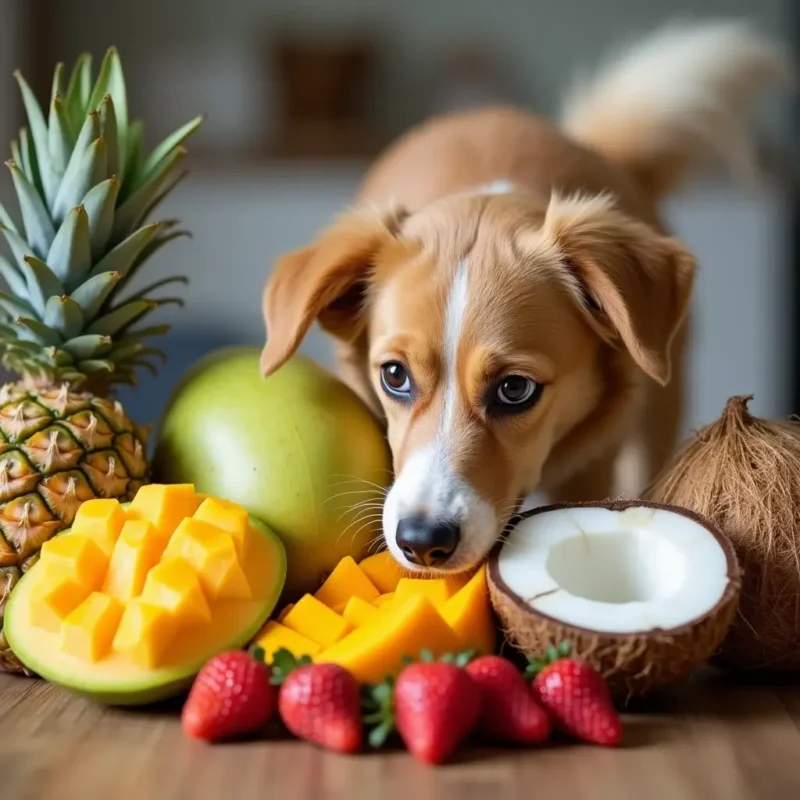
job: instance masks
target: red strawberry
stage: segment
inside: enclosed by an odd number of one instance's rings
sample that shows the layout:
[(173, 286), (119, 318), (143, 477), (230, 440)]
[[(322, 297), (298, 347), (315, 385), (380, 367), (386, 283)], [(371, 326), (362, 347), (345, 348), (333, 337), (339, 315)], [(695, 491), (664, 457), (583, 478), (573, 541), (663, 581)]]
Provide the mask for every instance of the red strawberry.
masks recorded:
[(551, 713), (560, 729), (574, 738), (604, 746), (617, 746), (622, 740), (622, 726), (620, 718), (614, 707), (606, 684), (599, 672), (586, 662), (569, 656), (566, 643), (557, 651), (553, 648), (549, 648), (545, 665), (532, 660), (529, 672), (535, 675), (532, 688), (534, 697)]
[(482, 708), (477, 727), (484, 734), (498, 741), (522, 743), (541, 743), (549, 737), (552, 725), (548, 714), (537, 702), (531, 693), (523, 675), (513, 663), (499, 656), (490, 655), (477, 658), (466, 665), (466, 671), (478, 687), (482, 698)]
[(328, 749), (352, 754), (361, 748), (363, 733), (360, 711), (360, 688), (355, 678), (346, 670), (338, 665), (321, 663), (300, 667), (289, 673), (281, 686), (278, 703), (279, 713), (287, 729), (296, 736)]
[(270, 671), (268, 667), (244, 651), (231, 651), (214, 656), (205, 664), (196, 677), (182, 711), (182, 726), (185, 733), (191, 737), (211, 741), (228, 738), (253, 732), (269, 721), (275, 710), (278, 690), (270, 684)]
[(481, 710), (480, 692), (470, 676), (461, 668), (452, 663), (443, 662), (423, 663), (408, 664), (398, 675), (394, 689), (394, 699), (396, 727), (406, 746), (414, 756), (425, 763), (436, 764), (444, 762), (474, 728)]

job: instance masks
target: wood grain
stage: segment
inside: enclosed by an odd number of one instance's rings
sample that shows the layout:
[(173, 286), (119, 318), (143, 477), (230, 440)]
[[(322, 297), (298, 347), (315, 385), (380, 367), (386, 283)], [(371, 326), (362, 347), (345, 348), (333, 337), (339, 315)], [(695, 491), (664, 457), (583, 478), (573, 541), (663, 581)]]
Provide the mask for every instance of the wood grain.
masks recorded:
[(432, 769), (417, 764), (399, 749), (385, 754), (343, 757), (325, 753), (304, 744), (277, 739), (208, 746), (183, 738), (176, 707), (144, 711), (127, 711), (104, 708), (36, 680), (0, 675), (0, 799), (5, 800), (238, 800), (282, 798), (293, 800), (525, 800), (536, 797), (575, 800), (794, 800), (800, 799), (800, 683), (772, 684), (744, 683), (710, 671), (654, 698), (626, 715), (626, 745), (617, 751), (569, 744), (533, 751), (468, 748), (454, 764)]

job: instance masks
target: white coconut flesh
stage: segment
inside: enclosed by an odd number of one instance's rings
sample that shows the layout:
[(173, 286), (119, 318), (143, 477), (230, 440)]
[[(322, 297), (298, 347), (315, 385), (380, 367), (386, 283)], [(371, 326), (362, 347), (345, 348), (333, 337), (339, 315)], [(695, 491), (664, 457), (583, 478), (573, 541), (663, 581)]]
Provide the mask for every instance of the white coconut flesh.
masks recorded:
[(589, 506), (557, 508), (522, 519), (510, 533), (497, 558), (497, 572), (506, 589), (535, 612), (570, 625), (591, 631), (624, 634), (679, 628), (711, 612), (722, 600), (730, 581), (728, 560), (721, 544), (710, 530), (691, 518), (667, 509), (634, 506), (623, 510)]

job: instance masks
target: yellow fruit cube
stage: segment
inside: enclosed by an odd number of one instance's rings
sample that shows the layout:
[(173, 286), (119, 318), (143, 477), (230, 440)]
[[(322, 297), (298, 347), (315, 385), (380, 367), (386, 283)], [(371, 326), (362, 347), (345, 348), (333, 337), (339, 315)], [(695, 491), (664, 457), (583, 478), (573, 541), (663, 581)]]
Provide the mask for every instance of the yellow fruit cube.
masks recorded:
[(306, 594), (296, 603), (292, 609), (282, 620), (282, 624), (286, 627), (305, 636), (323, 647), (330, 646), (346, 635), (352, 628), (351, 624), (341, 616), (325, 605), (312, 595)]
[(446, 579), (419, 579), (403, 578), (398, 582), (394, 600), (395, 604), (401, 604), (412, 596), (421, 594), (427, 597), (437, 607), (442, 605), (450, 598), (450, 588)]
[(359, 566), (374, 585), (382, 593), (389, 593), (394, 592), (399, 581), (403, 578), (409, 577), (409, 572), (397, 562), (389, 551), (384, 551), (368, 557), (360, 562)]
[(43, 564), (44, 571), (39, 579), (35, 590), (32, 594), (29, 609), (30, 624), (34, 627), (56, 632), (60, 630), (64, 619), (88, 597), (91, 591), (87, 586), (80, 584), (68, 576), (55, 574), (47, 566)]
[(342, 616), (354, 627), (359, 627), (373, 620), (377, 616), (379, 612), (378, 608), (359, 597), (353, 595), (346, 605)]
[(164, 537), (148, 520), (141, 520), (127, 520), (123, 526), (112, 555), (103, 591), (125, 603), (141, 594), (148, 572), (159, 560), (164, 548)]
[(277, 622), (282, 622), (283, 620), (293, 608), (295, 604), (291, 603), (285, 606), (280, 612), (277, 617)]
[(274, 653), (281, 649), (286, 649), (298, 658), (304, 655), (313, 656), (322, 650), (317, 643), (277, 622), (269, 621), (255, 640), (255, 645), (262, 648), (265, 654), (265, 661), (269, 663), (272, 659)]
[(62, 629), (61, 648), (64, 653), (86, 661), (96, 662), (103, 658), (110, 650), (111, 644), (123, 613), (123, 605), (114, 598), (98, 592), (93, 592), (65, 619)]
[(149, 520), (166, 540), (175, 530), (182, 520), (193, 515), (198, 508), (199, 500), (192, 484), (174, 484), (168, 485), (151, 484), (140, 487), (128, 510), (129, 518)]
[(164, 654), (171, 643), (177, 631), (176, 620), (168, 610), (142, 601), (141, 598), (135, 598), (126, 606), (112, 644), (115, 651), (127, 654), (142, 667), (152, 669), (161, 666)]
[(377, 608), (381, 608), (389, 604), (393, 603), (396, 593), (392, 592), (381, 595), (372, 602)]
[(429, 649), (436, 657), (462, 649), (461, 639), (450, 628), (430, 601), (425, 595), (414, 595), (401, 605), (394, 604), (384, 612), (380, 612), (375, 620), (354, 630), (351, 634), (314, 657), (315, 662), (332, 662), (344, 667), (361, 682), (382, 681), (387, 675), (395, 674), (402, 668), (404, 656), (417, 658), (423, 649)]
[(43, 544), (41, 550), (41, 560), (65, 576), (69, 576), (82, 585), (94, 590), (101, 586), (108, 564), (108, 558), (91, 537), (75, 533), (69, 533), (52, 538)]
[(197, 577), (189, 565), (181, 559), (168, 559), (156, 565), (147, 576), (141, 596), (143, 602), (164, 608), (185, 624), (197, 624), (211, 622), (211, 611)]
[(318, 600), (334, 610), (338, 608), (344, 609), (351, 596), (358, 596), (370, 603), (379, 597), (379, 592), (359, 567), (352, 557), (348, 556), (340, 561), (317, 592), (315, 596)]
[(92, 499), (81, 504), (74, 519), (72, 527), (73, 532), (88, 536), (97, 544), (107, 557), (110, 557), (126, 519), (124, 511), (117, 499)]
[(441, 615), (468, 648), (489, 654), (494, 652), (496, 644), (496, 627), (487, 586), (486, 569), (485, 564), (472, 577), (467, 584), (449, 599), (440, 609)]
[(210, 598), (227, 599), (250, 599), (252, 595), (246, 576), (239, 563), (234, 543), (230, 535), (210, 524), (193, 518), (186, 518), (180, 522), (164, 553), (164, 558), (181, 558), (187, 562), (197, 574), (203, 589)]
[(249, 543), (250, 526), (248, 513), (244, 508), (228, 501), (213, 497), (209, 497), (202, 502), (194, 515), (194, 519), (206, 522), (228, 533), (233, 537), (238, 555), (241, 561), (245, 557)]

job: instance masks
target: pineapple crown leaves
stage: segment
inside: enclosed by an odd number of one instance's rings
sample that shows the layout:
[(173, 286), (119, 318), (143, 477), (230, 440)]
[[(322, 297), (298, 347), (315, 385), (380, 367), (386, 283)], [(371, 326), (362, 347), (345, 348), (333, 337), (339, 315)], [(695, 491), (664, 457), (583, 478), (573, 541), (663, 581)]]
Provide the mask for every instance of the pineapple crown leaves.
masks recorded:
[(47, 117), (21, 73), (15, 73), (28, 121), (11, 146), (12, 157), (7, 163), (18, 200), (21, 223), (19, 227), (0, 203), (0, 230), (11, 257), (0, 255), (0, 273), (10, 292), (0, 292), (0, 357), (5, 367), (38, 380), (57, 383), (135, 383), (137, 368), (155, 370), (153, 360), (164, 355), (147, 344), (146, 339), (166, 332), (168, 325), (136, 329), (136, 323), (157, 308), (170, 304), (183, 305), (180, 298), (153, 295), (166, 286), (188, 282), (183, 276), (159, 280), (135, 292), (126, 291), (143, 264), (167, 243), (187, 234), (173, 219), (146, 224), (148, 217), (186, 174), (182, 167), (186, 151), (182, 144), (199, 128), (203, 117), (197, 117), (172, 133), (147, 154), (142, 145), (142, 123), (130, 120), (122, 64), (115, 48), (109, 48), (94, 79), (90, 55), (79, 57), (67, 81), (63, 63), (55, 68)]
[(572, 653), (572, 646), (570, 642), (566, 641), (562, 641), (558, 646), (550, 645), (546, 648), (544, 655), (541, 657), (529, 657), (527, 666), (524, 674), (527, 679), (532, 680), (547, 667), (560, 660), (565, 659), (570, 657)]

